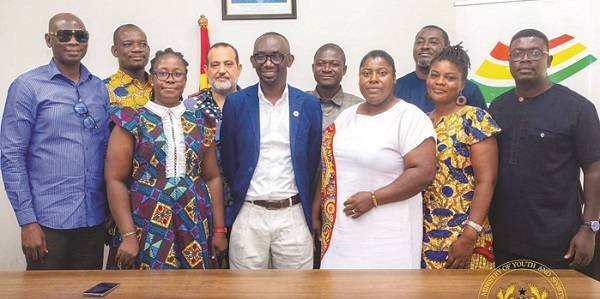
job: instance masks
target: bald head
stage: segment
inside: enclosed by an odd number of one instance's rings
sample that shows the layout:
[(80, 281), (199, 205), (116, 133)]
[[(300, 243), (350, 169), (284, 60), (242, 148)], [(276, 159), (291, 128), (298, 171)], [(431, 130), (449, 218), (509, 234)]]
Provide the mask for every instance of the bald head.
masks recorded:
[(81, 59), (84, 57), (87, 51), (89, 35), (86, 30), (85, 26), (80, 18), (70, 13), (59, 13), (50, 19), (48, 27), (48, 33), (45, 34), (46, 45), (52, 49), (54, 61), (61, 67), (71, 67), (78, 70)]
[(55, 15), (49, 20), (48, 31), (51, 32), (55, 32), (58, 30), (85, 30), (85, 26), (82, 20), (78, 17), (70, 13), (60, 13)]
[(257, 47), (260, 42), (266, 39), (271, 38), (276, 39), (280, 41), (282, 46), (281, 50), (285, 51), (285, 53), (290, 53), (290, 47), (289, 42), (286, 37), (279, 33), (275, 32), (268, 32), (263, 34), (257, 38), (254, 44), (254, 52), (258, 51), (257, 50)]

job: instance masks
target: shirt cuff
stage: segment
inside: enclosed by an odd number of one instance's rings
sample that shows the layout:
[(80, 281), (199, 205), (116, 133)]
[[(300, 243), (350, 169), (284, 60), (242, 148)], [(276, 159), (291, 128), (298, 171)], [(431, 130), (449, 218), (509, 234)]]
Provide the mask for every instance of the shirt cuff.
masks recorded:
[(15, 212), (18, 223), (20, 226), (24, 226), (24, 225), (37, 222), (37, 218), (35, 215), (33, 208), (29, 208), (16, 212)]

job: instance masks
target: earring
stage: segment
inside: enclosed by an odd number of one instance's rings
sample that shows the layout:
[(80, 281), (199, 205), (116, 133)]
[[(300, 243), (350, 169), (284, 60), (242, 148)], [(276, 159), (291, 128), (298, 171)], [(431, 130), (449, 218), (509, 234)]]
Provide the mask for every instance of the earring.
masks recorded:
[(467, 99), (463, 94), (462, 96), (462, 91), (459, 96), (457, 98), (456, 103), (458, 106), (462, 106), (466, 105), (467, 101)]

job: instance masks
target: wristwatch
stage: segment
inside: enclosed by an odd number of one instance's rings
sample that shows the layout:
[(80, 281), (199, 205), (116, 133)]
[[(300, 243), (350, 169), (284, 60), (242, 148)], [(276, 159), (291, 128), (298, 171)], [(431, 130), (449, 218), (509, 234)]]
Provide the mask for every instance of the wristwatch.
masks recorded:
[(596, 220), (591, 220), (589, 221), (585, 221), (583, 224), (583, 226), (586, 226), (590, 228), (594, 233), (599, 231), (600, 229), (600, 221)]

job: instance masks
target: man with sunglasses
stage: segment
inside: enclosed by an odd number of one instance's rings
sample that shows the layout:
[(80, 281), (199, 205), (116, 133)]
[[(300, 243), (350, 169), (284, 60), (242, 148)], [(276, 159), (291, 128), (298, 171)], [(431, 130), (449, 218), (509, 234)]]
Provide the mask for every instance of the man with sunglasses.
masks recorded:
[(229, 226), (232, 225), (229, 251), (230, 265), (232, 269), (293, 268), (311, 269), (313, 265), (313, 246), (311, 228), (311, 212), (312, 186), (320, 156), (322, 117), (320, 106), (316, 98), (287, 84), (287, 70), (293, 63), (294, 57), (290, 52), (289, 42), (282, 34), (269, 32), (258, 37), (254, 44), (254, 50), (250, 60), (259, 78), (259, 83), (227, 96), (224, 107), (221, 129), (221, 158), (225, 177), (230, 185), (233, 202)]
[[(552, 83), (549, 79), (547, 70), (551, 66), (552, 58), (549, 54), (549, 41), (543, 33), (534, 29), (527, 29), (517, 32), (510, 41), (509, 65), (516, 87), (497, 98), (490, 106), (490, 112), (503, 131), (498, 137), (499, 155), (498, 179), (490, 210), (490, 220), (494, 236), (494, 250), (497, 265), (516, 259), (531, 259), (542, 263), (551, 268), (580, 268), (589, 264), (594, 254), (595, 235), (600, 228), (598, 221), (600, 214), (600, 123), (596, 109), (590, 101), (564, 86)], [(582, 190), (579, 177), (582, 169), (584, 176)]]
[(103, 181), (103, 167), (108, 134), (108, 95), (104, 83), (80, 63), (86, 53), (89, 35), (83, 23), (77, 16), (67, 13), (60, 13), (50, 19), (48, 32), (45, 36), (46, 45), (52, 49), (53, 57), (49, 64), (34, 69), (19, 76), (9, 88), (3, 116), (0, 136), (1, 166), (5, 188), (21, 229), (23, 251), (26, 257), (28, 270), (73, 269), (101, 269), (103, 257), (103, 238), (107, 207)]
[(150, 50), (146, 35), (142, 29), (133, 24), (125, 24), (118, 27), (113, 34), (113, 45), (111, 48), (112, 55), (117, 58), (119, 66), (119, 70), (104, 81), (107, 86), (110, 98), (110, 105), (126, 106), (134, 108), (140, 108), (149, 100), (152, 92), (152, 86), (145, 68), (148, 63)]

